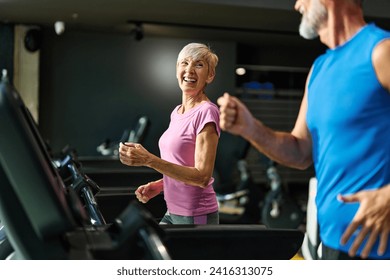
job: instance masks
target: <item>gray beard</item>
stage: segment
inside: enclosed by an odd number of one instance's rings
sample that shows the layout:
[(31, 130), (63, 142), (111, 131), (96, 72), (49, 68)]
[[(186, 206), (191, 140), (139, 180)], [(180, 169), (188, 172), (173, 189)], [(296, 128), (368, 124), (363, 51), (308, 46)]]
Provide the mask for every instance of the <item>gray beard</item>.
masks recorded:
[(318, 37), (318, 31), (322, 23), (327, 19), (328, 15), (326, 9), (319, 1), (320, 0), (314, 0), (313, 2), (313, 6), (310, 11), (309, 11), (302, 16), (302, 19), (299, 28), (299, 32), (302, 37), (306, 39), (314, 39)]
[(318, 33), (316, 29), (306, 21), (305, 20), (303, 17), (300, 25), (299, 28), (299, 34), (304, 38), (309, 40), (314, 39), (318, 37)]

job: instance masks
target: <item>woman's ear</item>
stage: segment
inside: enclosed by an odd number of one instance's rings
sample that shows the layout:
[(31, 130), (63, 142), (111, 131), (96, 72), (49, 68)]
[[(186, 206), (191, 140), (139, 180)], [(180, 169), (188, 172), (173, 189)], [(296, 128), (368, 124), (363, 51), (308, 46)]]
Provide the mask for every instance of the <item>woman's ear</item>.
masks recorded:
[(209, 84), (212, 82), (215, 76), (215, 72), (213, 71), (211, 72), (210, 72), (207, 79), (206, 78), (206, 83)]

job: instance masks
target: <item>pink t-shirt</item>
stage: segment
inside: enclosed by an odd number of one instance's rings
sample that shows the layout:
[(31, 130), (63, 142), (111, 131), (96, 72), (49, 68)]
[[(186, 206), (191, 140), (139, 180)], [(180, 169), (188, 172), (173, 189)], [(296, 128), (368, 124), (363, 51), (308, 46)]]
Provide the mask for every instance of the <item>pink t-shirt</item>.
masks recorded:
[[(220, 136), (219, 117), (219, 111), (217, 106), (210, 102), (205, 102), (181, 114), (178, 113), (179, 105), (172, 111), (169, 127), (160, 138), (159, 143), (161, 158), (169, 162), (184, 166), (194, 167), (195, 161), (195, 145), (197, 136), (208, 122), (214, 123), (219, 137)], [(192, 186), (164, 175), (163, 177), (164, 187), (164, 196), (169, 213), (185, 216), (193, 216), (204, 215), (218, 211), (218, 205), (213, 187), (214, 178), (211, 178), (207, 188), (201, 188), (197, 186)]]

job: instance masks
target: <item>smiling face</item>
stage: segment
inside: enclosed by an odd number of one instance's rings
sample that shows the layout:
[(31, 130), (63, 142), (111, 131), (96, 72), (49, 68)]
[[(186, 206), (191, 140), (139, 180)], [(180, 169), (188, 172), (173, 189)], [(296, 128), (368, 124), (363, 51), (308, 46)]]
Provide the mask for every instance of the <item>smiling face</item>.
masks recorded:
[(195, 94), (203, 91), (207, 84), (213, 80), (214, 76), (209, 69), (208, 64), (204, 60), (200, 59), (193, 59), (190, 57), (186, 57), (188, 58), (183, 58), (178, 61), (176, 71), (176, 75), (178, 80), (179, 86), (184, 93), (189, 94)]
[(306, 39), (312, 39), (316, 38), (321, 27), (327, 19), (328, 15), (326, 8), (320, 0), (297, 0), (295, 5), (295, 9), (302, 14), (302, 18), (301, 23), (299, 28), (299, 32), (302, 37)]
[(202, 93), (207, 84), (211, 83), (213, 81), (215, 74), (215, 69), (218, 62), (218, 58), (214, 52), (206, 45), (198, 43), (190, 43), (182, 49), (178, 56), (176, 70), (176, 75), (180, 87), (183, 93), (194, 95), (198, 93)]

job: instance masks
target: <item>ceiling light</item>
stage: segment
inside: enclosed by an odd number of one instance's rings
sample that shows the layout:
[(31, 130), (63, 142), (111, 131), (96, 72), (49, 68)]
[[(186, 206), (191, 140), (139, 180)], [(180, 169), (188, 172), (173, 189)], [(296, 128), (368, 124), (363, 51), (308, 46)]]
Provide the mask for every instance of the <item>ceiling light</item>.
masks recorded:
[(64, 33), (65, 29), (65, 23), (62, 21), (56, 21), (54, 24), (54, 28), (57, 35), (60, 35)]
[(236, 74), (240, 76), (244, 75), (246, 73), (246, 69), (242, 67), (238, 67), (240, 68), (236, 68)]

